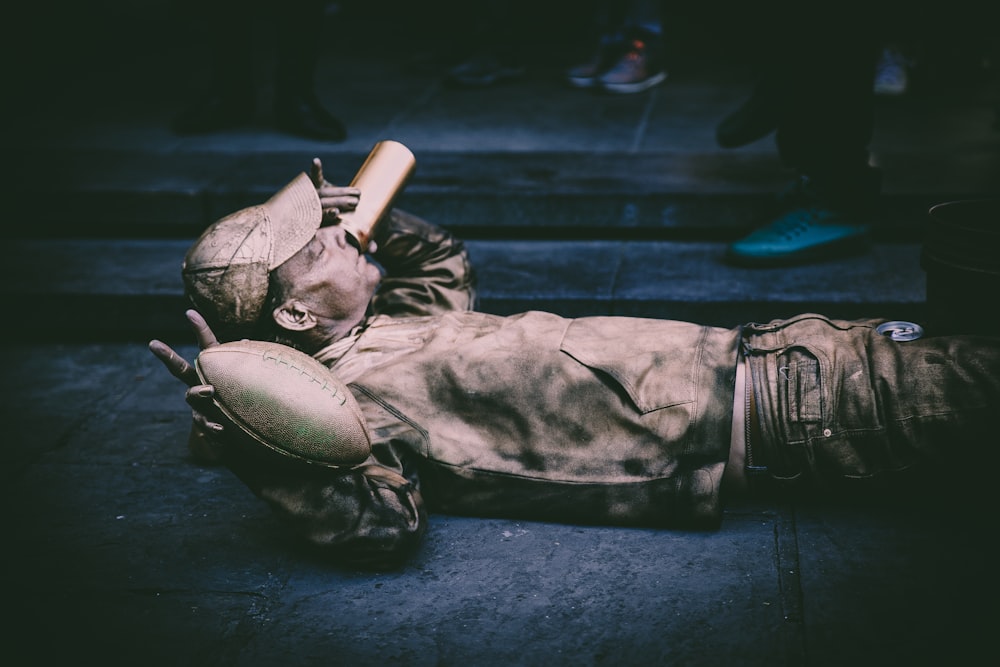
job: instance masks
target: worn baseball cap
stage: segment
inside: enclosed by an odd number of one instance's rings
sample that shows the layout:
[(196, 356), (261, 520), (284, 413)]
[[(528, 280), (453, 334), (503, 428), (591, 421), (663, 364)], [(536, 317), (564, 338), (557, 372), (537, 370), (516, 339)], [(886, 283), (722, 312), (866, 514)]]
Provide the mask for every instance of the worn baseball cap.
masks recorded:
[(250, 337), (255, 324), (261, 316), (267, 297), (270, 271), (279, 266), (306, 245), (322, 223), (322, 210), (318, 195), (310, 178), (303, 172), (264, 203), (237, 211), (218, 220), (208, 227), (187, 252), (182, 267), (182, 275), (187, 295), (193, 305), (205, 318), (220, 339), (227, 340)]

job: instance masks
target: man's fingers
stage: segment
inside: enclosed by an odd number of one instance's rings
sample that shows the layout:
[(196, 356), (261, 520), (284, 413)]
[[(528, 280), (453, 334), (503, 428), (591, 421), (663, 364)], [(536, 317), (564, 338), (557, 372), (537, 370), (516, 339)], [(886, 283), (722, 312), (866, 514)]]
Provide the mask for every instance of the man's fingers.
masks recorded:
[(340, 211), (335, 208), (324, 208), (322, 211), (322, 219), (324, 223), (333, 224), (339, 222)]
[(154, 355), (161, 361), (171, 374), (189, 386), (193, 386), (199, 383), (200, 381), (193, 366), (171, 348), (159, 340), (152, 340), (149, 344), (149, 348)]
[(220, 433), (224, 430), (223, 424), (213, 419), (221, 416), (213, 401), (215, 394), (213, 385), (197, 384), (189, 387), (185, 395), (186, 402), (192, 409), (192, 421), (205, 430)]
[(198, 312), (192, 309), (187, 311), (186, 315), (196, 335), (201, 350), (203, 350), (220, 344), (218, 340), (205, 320)]
[(225, 429), (224, 425), (218, 422), (210, 421), (203, 413), (196, 411), (192, 411), (192, 420), (201, 430), (217, 434), (223, 433)]
[(357, 208), (359, 197), (355, 195), (347, 194), (336, 194), (338, 195), (324, 196), (320, 198), (322, 209), (336, 208), (342, 210), (353, 210)]
[(200, 383), (190, 386), (185, 395), (186, 400), (193, 408), (202, 409), (212, 405), (212, 400), (215, 394), (214, 386), (209, 384), (202, 384)]
[[(172, 375), (191, 387), (199, 384), (200, 380), (193, 365), (174, 351), (171, 347), (159, 340), (154, 339), (149, 342), (148, 346), (150, 350), (163, 364)], [(201, 349), (205, 349), (219, 344), (217, 339), (205, 320), (197, 311), (189, 310), (187, 316), (196, 334)]]
[(354, 186), (343, 186), (329, 183), (318, 189), (321, 200), (325, 200), (337, 198), (343, 198), (346, 200), (358, 200), (361, 195), (361, 190)]
[(319, 188), (324, 184), (324, 179), (321, 160), (317, 157), (315, 157), (312, 162), (311, 169), (311, 177), (314, 187)]

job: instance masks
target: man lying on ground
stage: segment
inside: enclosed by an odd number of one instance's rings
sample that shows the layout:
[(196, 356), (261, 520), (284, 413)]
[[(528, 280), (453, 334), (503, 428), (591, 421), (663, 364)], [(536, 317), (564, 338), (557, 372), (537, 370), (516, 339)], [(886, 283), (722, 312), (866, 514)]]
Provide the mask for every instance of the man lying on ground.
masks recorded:
[(241, 442), (213, 402), (214, 388), (201, 382), (192, 366), (159, 340), (149, 343), (154, 354), (189, 387), (185, 397), (194, 410), (192, 451), (219, 459), (280, 514), (299, 536), (349, 564), (384, 567), (398, 563), (420, 542), (429, 511), (581, 523), (716, 528), (726, 495), (774, 487), (823, 488), (877, 484), (916, 472), (954, 479), (934, 466), (976, 468), (995, 436), (990, 419), (1000, 408), (1000, 338), (979, 336), (927, 337), (902, 343), (875, 331), (882, 320), (840, 321), (813, 314), (728, 329), (668, 320), (619, 317), (567, 318), (543, 311), (502, 316), (475, 311), (475, 283), (466, 250), (450, 233), (400, 209), (389, 212), (368, 247), (362, 247), (337, 223), (365, 194), (325, 182), (317, 159), (310, 175), (301, 174), (265, 203), (236, 212), (211, 225), (188, 252), (182, 273), (194, 309), (188, 313), (202, 349), (244, 338), (275, 341), (302, 351), (322, 362), (356, 399), (371, 434), (371, 455), (362, 464), (318, 465), (272, 457)]

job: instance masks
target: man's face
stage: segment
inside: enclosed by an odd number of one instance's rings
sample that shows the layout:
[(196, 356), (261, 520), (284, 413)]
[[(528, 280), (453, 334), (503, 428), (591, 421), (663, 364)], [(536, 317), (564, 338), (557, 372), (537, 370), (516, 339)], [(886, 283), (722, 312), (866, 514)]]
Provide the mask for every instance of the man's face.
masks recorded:
[(313, 237), (302, 249), (273, 271), (272, 275), (281, 285), (286, 299), (297, 299), (308, 305), (316, 316), (336, 322), (342, 322), (353, 326), (363, 319), (368, 305), (381, 279), (381, 274), (377, 266), (367, 260), (366, 256), (347, 240), (344, 231), (338, 226), (321, 227)]

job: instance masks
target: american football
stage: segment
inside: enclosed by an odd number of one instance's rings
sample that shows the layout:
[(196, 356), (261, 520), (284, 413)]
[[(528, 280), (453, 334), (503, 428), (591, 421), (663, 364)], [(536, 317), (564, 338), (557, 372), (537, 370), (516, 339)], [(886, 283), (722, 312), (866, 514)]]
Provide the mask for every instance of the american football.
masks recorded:
[(347, 386), (338, 380), (326, 366), (299, 350), (273, 342), (242, 340), (202, 349), (195, 361), (195, 368), (203, 383), (214, 385), (215, 403), (241, 430), (258, 442), (281, 454), (310, 463), (333, 467), (357, 465), (367, 459), (371, 451), (371, 438), (359, 405)]

